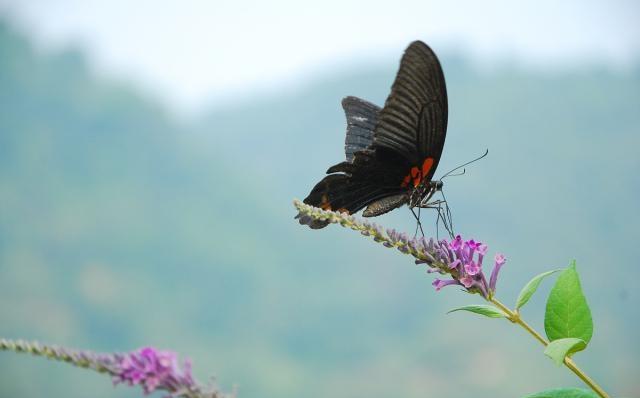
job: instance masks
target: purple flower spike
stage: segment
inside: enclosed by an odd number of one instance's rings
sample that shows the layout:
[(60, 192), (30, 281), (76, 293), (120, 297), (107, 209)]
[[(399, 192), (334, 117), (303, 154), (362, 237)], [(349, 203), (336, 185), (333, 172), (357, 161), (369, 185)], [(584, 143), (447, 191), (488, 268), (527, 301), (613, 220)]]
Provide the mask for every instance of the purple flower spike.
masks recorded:
[(176, 354), (169, 351), (160, 351), (150, 347), (143, 348), (130, 353), (101, 353), (79, 350), (53, 345), (42, 344), (38, 342), (14, 341), (0, 338), (0, 350), (8, 349), (17, 352), (27, 353), (93, 370), (99, 373), (110, 375), (114, 384), (124, 383), (131, 386), (138, 385), (142, 387), (145, 395), (161, 391), (165, 392), (164, 398), (235, 398), (235, 396), (223, 393), (212, 383), (201, 385), (191, 377), (191, 364), (187, 359), (181, 370), (178, 364)]
[(477, 248), (478, 258), (478, 263), (479, 267), (482, 267), (483, 261), (483, 259), (488, 249), (488, 246), (485, 244), (479, 244)]
[[(492, 294), (495, 288), (495, 281), (492, 289), (490, 286), (489, 279), (483, 274), (483, 260), (488, 251), (488, 246), (482, 242), (471, 239), (466, 241), (459, 235), (450, 241), (441, 241), (439, 248), (436, 249), (439, 254), (433, 257), (437, 260), (440, 261), (442, 265), (436, 267), (441, 274), (449, 274), (460, 285), (464, 286), (469, 293), (478, 293), (488, 300)], [(504, 256), (496, 257), (497, 263), (500, 263), (497, 270), (504, 263)], [(442, 282), (437, 280), (434, 284), (437, 288)], [(497, 278), (497, 274), (493, 275), (494, 279)], [(437, 262), (433, 262), (429, 265), (437, 264)]]
[(481, 268), (480, 268), (479, 264), (476, 263), (472, 261), (467, 264), (465, 264), (465, 270), (467, 273), (468, 274), (472, 276), (477, 274), (480, 272)]
[(504, 255), (502, 254), (496, 254), (495, 259), (495, 264), (491, 274), (490, 279), (489, 288), (491, 293), (495, 292), (498, 275), (502, 266), (506, 263), (506, 259)]
[(432, 285), (438, 290), (445, 286), (454, 285), (463, 286), (468, 293), (481, 295), (485, 299), (490, 300), (495, 292), (495, 287), (499, 271), (505, 261), (504, 256), (498, 255), (490, 277), (485, 276), (483, 260), (488, 251), (487, 245), (474, 239), (465, 240), (459, 235), (450, 240), (446, 239), (438, 240), (421, 238), (411, 239), (405, 234), (392, 229), (383, 232), (382, 228), (364, 221), (359, 221), (352, 216), (325, 210), (308, 205), (298, 201), (293, 202), (301, 215), (309, 216), (313, 221), (321, 222), (323, 226), (329, 223), (335, 223), (373, 237), (374, 241), (381, 243), (390, 248), (395, 248), (402, 252), (415, 257), (416, 264), (425, 264), (429, 273), (438, 273), (442, 275), (449, 275), (450, 280), (435, 280)]
[(460, 279), (461, 284), (465, 286), (465, 288), (469, 288), (473, 286), (474, 284), (474, 279), (470, 276), (467, 275), (461, 278)]
[(450, 248), (454, 251), (456, 251), (462, 248), (463, 240), (462, 242), (462, 237), (459, 235), (457, 235), (454, 240), (452, 240), (450, 244)]
[(175, 353), (167, 351), (159, 351), (151, 347), (147, 347), (122, 356), (117, 366), (117, 371), (114, 377), (114, 384), (125, 383), (129, 385), (141, 385), (145, 394), (149, 394), (159, 389), (171, 392), (175, 392), (179, 388), (194, 387), (194, 382), (191, 373), (191, 364), (186, 360), (182, 371), (178, 365)]
[(450, 285), (457, 285), (460, 283), (459, 282), (453, 279), (449, 280), (445, 280), (435, 279), (433, 283), (432, 284), (435, 288), (438, 291), (442, 289), (444, 287)]

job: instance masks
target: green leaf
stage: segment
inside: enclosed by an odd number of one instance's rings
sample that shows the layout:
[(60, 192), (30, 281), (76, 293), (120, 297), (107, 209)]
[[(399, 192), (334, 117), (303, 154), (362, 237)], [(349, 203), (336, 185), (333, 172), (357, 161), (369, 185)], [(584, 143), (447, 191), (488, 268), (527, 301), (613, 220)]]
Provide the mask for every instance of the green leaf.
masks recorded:
[(557, 389), (547, 390), (544, 391), (528, 395), (522, 398), (598, 398), (598, 395), (594, 392), (590, 390), (577, 388), (561, 388)]
[(544, 323), (546, 335), (550, 341), (566, 338), (577, 338), (582, 340), (588, 345), (593, 333), (593, 324), (590, 310), (585, 297), (582, 291), (577, 271), (575, 265), (575, 260), (572, 264), (559, 275), (556, 282), (549, 295), (547, 302)]
[(516, 304), (515, 309), (517, 310), (525, 305), (536, 291), (544, 278), (548, 276), (562, 270), (558, 269), (539, 274), (533, 278), (524, 286), (519, 295)]
[(482, 315), (492, 318), (501, 318), (508, 317), (502, 311), (492, 306), (486, 305), (471, 305), (452, 309), (446, 313), (450, 313), (458, 311), (466, 311), (471, 312)]
[(570, 354), (586, 349), (586, 344), (584, 340), (576, 338), (564, 338), (550, 342), (548, 346), (544, 349), (544, 354), (551, 358), (558, 366), (562, 365), (565, 357)]

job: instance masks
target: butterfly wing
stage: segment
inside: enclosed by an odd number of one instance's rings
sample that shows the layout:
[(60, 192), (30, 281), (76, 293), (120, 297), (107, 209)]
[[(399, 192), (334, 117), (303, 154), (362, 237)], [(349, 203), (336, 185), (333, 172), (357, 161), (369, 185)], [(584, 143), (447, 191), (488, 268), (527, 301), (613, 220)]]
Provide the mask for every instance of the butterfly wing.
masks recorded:
[(342, 104), (347, 120), (347, 128), (345, 142), (345, 154), (348, 162), (352, 162), (355, 153), (370, 148), (373, 142), (373, 136), (377, 121), (378, 114), (381, 108), (376, 105), (362, 99), (353, 96), (349, 96), (342, 99)]
[[(352, 162), (343, 162), (331, 167), (328, 171), (329, 175), (325, 176), (312, 190), (310, 194), (304, 199), (304, 203), (325, 209), (353, 214), (370, 204), (386, 197), (405, 194), (407, 189), (402, 187), (397, 183), (398, 177), (398, 170), (393, 167), (385, 167), (378, 158), (376, 152), (366, 150), (355, 153)], [(326, 226), (328, 222), (322, 221), (300, 219), (302, 223), (307, 224), (314, 229)], [(402, 202), (398, 199), (396, 207), (406, 202), (406, 198)]]
[[(367, 206), (366, 216), (380, 215), (406, 203), (410, 189), (404, 181), (406, 173), (421, 164), (422, 177), (431, 179), (441, 155), (446, 134), (447, 114), (447, 99), (443, 72), (433, 51), (424, 43), (417, 41), (410, 44), (402, 58), (399, 71), (393, 84), (391, 92), (382, 109), (366, 101), (353, 97), (344, 98), (343, 105), (347, 118), (347, 136), (345, 142), (346, 161), (329, 168), (328, 175), (315, 186), (304, 202), (320, 208), (352, 214)], [(312, 228), (321, 228), (327, 225), (326, 221), (305, 219), (299, 215), (301, 223), (309, 224)]]
[(432, 158), (429, 169), (424, 177), (431, 179), (440, 159), (445, 140), (448, 114), (446, 88), (443, 71), (435, 54), (427, 45), (420, 41), (415, 41), (408, 46), (400, 62), (400, 67), (390, 93), (383, 108), (378, 115), (378, 121), (374, 134), (373, 147), (383, 147), (395, 152), (416, 166), (422, 165), (427, 158)]

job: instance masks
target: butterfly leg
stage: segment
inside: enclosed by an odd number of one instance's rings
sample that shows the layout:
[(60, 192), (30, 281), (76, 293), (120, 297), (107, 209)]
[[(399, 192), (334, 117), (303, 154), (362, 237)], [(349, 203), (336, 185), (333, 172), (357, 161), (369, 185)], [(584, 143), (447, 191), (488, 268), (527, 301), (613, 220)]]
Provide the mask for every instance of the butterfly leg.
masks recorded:
[(439, 206), (439, 212), (446, 230), (450, 238), (453, 239), (454, 237), (453, 227), (451, 214), (450, 209), (446, 201), (443, 201)]
[(439, 207), (435, 207), (438, 213), (436, 220), (436, 240), (439, 241), (440, 241), (439, 236), (439, 227), (440, 219), (441, 219), (440, 208)]
[(441, 218), (446, 231), (449, 234), (450, 238), (453, 238), (453, 232), (448, 210), (449, 208), (446, 202), (447, 201), (443, 201), (439, 203), (438, 204), (438, 217)]
[(438, 242), (439, 240), (440, 221), (442, 220), (446, 230), (446, 221), (442, 215), (442, 211), (441, 202), (439, 201), (433, 203), (433, 208), (437, 211), (436, 226), (436, 235)]
[(443, 191), (441, 189), (440, 194), (442, 195), (443, 199), (448, 223), (448, 227), (447, 229), (451, 239), (453, 239), (455, 234), (454, 233), (454, 228), (452, 218), (452, 214), (449, 206)]
[(436, 225), (437, 223), (438, 241), (439, 239), (439, 224), (441, 220), (443, 224), (448, 233), (449, 229), (447, 221), (443, 213), (443, 202), (446, 207), (446, 202), (438, 201), (437, 201), (434, 208), (435, 208), (438, 214)]
[(436, 200), (420, 206), (422, 208), (426, 208), (435, 209), (437, 212), (436, 226), (437, 238), (439, 241), (439, 225), (441, 220), (449, 236), (453, 239), (454, 235), (451, 214), (449, 206), (445, 200)]
[(414, 235), (414, 240), (417, 236), (418, 230), (419, 229), (423, 237), (425, 236), (424, 233), (421, 223), (420, 218), (419, 212), (420, 214), (420, 208), (418, 208), (418, 215), (416, 215), (415, 211), (410, 206), (410, 209), (413, 215), (416, 220), (417, 224), (416, 225), (416, 229)]

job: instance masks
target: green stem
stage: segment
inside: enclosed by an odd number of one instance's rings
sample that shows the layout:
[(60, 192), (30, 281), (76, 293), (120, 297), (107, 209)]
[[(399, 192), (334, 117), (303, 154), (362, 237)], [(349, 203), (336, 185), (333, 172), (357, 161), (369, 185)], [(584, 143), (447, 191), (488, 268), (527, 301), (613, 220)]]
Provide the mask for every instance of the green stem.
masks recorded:
[(29, 353), (33, 355), (47, 358), (51, 360), (69, 363), (77, 367), (91, 369), (100, 373), (114, 374), (112, 370), (100, 363), (96, 360), (92, 361), (88, 356), (79, 351), (66, 349), (62, 347), (43, 345), (37, 342), (29, 342), (21, 340), (11, 340), (0, 338), (0, 351), (13, 351), (17, 353)]
[[(549, 343), (546, 339), (521, 318), (518, 311), (513, 311), (507, 307), (495, 298), (490, 298), (490, 301), (505, 313), (510, 321), (517, 324), (523, 328), (544, 346), (546, 347)], [(580, 369), (570, 357), (565, 357), (564, 362), (565, 366), (571, 370), (575, 374), (586, 384), (602, 398), (611, 398), (600, 386), (583, 371)]]

